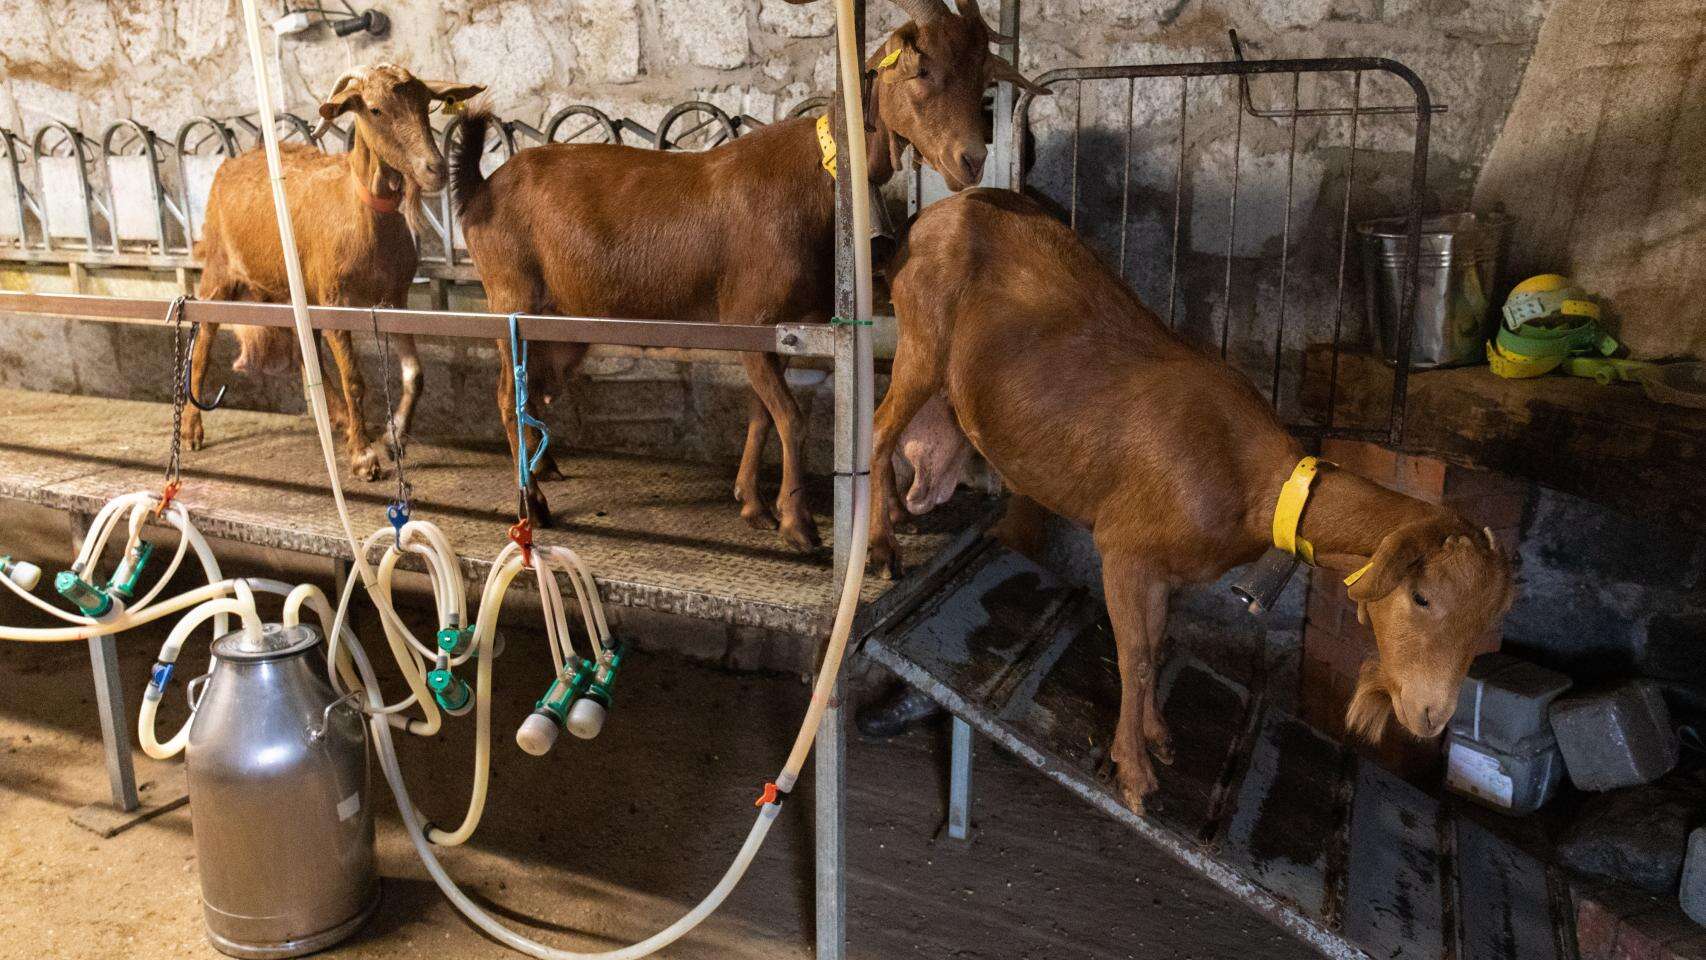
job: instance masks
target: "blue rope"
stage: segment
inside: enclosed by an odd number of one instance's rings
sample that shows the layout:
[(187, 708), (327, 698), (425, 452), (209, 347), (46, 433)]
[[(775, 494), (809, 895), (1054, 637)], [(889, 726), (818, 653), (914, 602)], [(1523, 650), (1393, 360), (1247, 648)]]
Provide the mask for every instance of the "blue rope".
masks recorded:
[[(509, 329), (512, 357), (517, 429), (518, 454), (516, 459), (518, 487), (525, 494), (530, 487), (532, 476), (549, 443), (549, 435), (545, 424), (529, 413), (527, 362), (528, 343), (519, 336), (518, 323), (519, 311), (509, 314)], [(541, 433), (539, 448), (529, 456), (526, 427), (533, 427)]]

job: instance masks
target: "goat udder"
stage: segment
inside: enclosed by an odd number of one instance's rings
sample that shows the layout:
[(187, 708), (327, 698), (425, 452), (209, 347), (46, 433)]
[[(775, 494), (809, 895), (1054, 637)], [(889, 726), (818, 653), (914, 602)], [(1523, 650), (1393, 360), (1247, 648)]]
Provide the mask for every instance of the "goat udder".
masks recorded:
[(938, 394), (924, 405), (903, 432), (898, 447), (898, 453), (913, 469), (913, 481), (905, 497), (906, 509), (914, 515), (921, 515), (948, 501), (957, 487), (970, 455), (970, 445), (956, 423), (945, 396)]

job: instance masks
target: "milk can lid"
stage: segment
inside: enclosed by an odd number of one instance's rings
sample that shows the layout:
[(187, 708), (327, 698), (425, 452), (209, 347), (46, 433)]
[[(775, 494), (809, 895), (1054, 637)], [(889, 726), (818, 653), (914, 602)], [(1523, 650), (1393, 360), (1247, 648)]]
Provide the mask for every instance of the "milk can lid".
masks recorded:
[(258, 641), (251, 639), (247, 631), (241, 629), (225, 634), (214, 641), (211, 648), (213, 655), (220, 660), (230, 662), (255, 662), (281, 659), (306, 652), (319, 642), (320, 636), (311, 626), (301, 624), (289, 627), (274, 623), (263, 624)]

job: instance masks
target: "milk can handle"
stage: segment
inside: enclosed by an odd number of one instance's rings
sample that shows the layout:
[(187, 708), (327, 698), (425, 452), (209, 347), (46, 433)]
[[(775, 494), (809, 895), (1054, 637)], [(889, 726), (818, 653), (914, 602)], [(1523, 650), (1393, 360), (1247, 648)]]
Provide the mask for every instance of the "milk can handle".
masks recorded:
[(202, 695), (198, 690), (205, 687), (206, 682), (211, 678), (212, 669), (207, 673), (190, 681), (186, 686), (186, 697), (192, 715), (199, 709), (199, 705)]
[(323, 711), (320, 723), (318, 728), (309, 728), (308, 735), (311, 742), (319, 742), (324, 738), (329, 728), (331, 712), (341, 705), (347, 705), (354, 709), (359, 709), (355, 704), (360, 695), (359, 691), (353, 691), (326, 705)]

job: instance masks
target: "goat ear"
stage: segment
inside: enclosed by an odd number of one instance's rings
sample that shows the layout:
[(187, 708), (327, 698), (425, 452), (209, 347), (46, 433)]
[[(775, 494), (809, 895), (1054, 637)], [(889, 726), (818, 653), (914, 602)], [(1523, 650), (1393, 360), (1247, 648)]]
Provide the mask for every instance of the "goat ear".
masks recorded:
[(428, 90), (431, 98), (453, 104), (471, 99), (485, 90), (484, 85), (453, 82), (435, 81), (422, 81)]
[(1399, 528), (1386, 535), (1377, 548), (1368, 571), (1348, 587), (1347, 593), (1350, 599), (1360, 604), (1376, 601), (1396, 590), (1400, 584), (1423, 560), (1427, 553), (1430, 529), (1426, 523), (1414, 523)]
[(875, 52), (867, 61), (866, 69), (875, 75), (876, 79), (883, 82), (894, 82), (918, 76), (921, 55), (914, 42), (917, 32), (916, 24), (909, 23), (894, 33), (890, 40)]
[(985, 60), (986, 83), (1010, 82), (1024, 90), (1040, 96), (1052, 95), (1052, 89), (1036, 83), (1023, 75), (1021, 71), (1001, 57), (990, 55)]
[(359, 102), (361, 95), (360, 83), (352, 82), (341, 82), (334, 90), (318, 107), (318, 112), (323, 121), (329, 121), (352, 108)]

